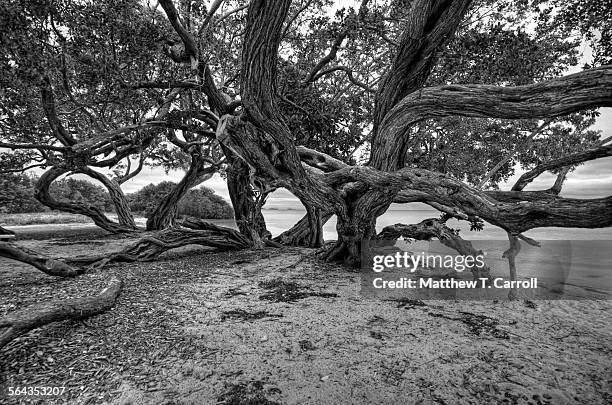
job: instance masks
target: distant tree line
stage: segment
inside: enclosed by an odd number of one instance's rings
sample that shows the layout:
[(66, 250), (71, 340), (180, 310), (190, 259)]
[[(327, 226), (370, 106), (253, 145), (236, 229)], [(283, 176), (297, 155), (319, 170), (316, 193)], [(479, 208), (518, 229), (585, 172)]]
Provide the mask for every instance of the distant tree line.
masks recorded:
[[(38, 177), (22, 174), (9, 174), (0, 178), (0, 213), (23, 213), (46, 212), (51, 210), (35, 199), (34, 190)], [(93, 206), (105, 212), (114, 212), (114, 206), (108, 192), (102, 187), (85, 180), (67, 177), (51, 184), (50, 191), (54, 197), (61, 201), (76, 202)], [(204, 187), (188, 191), (183, 199), (178, 203), (177, 216), (191, 216), (199, 218), (220, 219), (233, 217), (233, 211), (230, 205), (222, 198), (214, 193), (212, 189)], [(132, 211), (147, 217), (154, 211), (157, 206), (177, 184), (169, 181), (165, 181), (156, 185), (151, 183), (135, 193), (127, 194), (127, 198)]]
[[(191, 216), (200, 218), (217, 219), (233, 218), (233, 209), (224, 199), (214, 193), (212, 189), (205, 187), (189, 190), (183, 198), (178, 202), (177, 216)], [(132, 212), (140, 214), (148, 218), (155, 210), (159, 204), (175, 187), (176, 183), (169, 181), (164, 181), (157, 184), (149, 184), (137, 192), (126, 195)]]
[[(5, 213), (21, 213), (44, 212), (51, 210), (35, 199), (34, 194), (35, 183), (39, 178), (22, 174), (9, 174), (0, 178), (0, 212)], [(64, 178), (53, 183), (50, 188), (50, 192), (59, 200), (66, 201), (74, 201), (94, 206), (104, 211), (112, 212), (113, 206), (109, 195), (105, 189), (88, 181), (71, 178)]]

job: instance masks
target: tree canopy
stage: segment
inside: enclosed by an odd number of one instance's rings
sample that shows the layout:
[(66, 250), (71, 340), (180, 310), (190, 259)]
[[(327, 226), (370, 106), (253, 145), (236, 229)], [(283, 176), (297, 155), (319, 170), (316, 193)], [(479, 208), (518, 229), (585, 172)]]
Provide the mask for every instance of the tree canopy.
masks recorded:
[[(544, 226), (593, 227), (611, 226), (610, 198), (591, 200), (568, 199), (559, 196), (564, 179), (577, 164), (611, 155), (607, 141), (591, 128), (599, 107), (612, 105), (610, 54), (611, 7), (605, 2), (545, 0), (376, 0), (363, 0), (348, 7), (328, 0), (239, 0), (142, 2), (134, 0), (98, 2), (68, 0), (27, 2), (2, 0), (0, 130), (0, 170), (15, 173), (33, 167), (48, 169), (36, 185), (38, 199), (47, 206), (91, 215), (99, 226), (111, 231), (130, 231), (136, 228), (121, 183), (137, 175), (145, 164), (184, 169), (186, 175), (159, 204), (147, 226), (153, 230), (170, 226), (180, 200), (190, 189), (218, 171), (226, 175), (237, 223), (242, 233), (255, 243), (268, 237), (260, 210), (271, 190), (286, 187), (305, 204), (308, 214), (303, 223), (313, 233), (331, 213), (338, 217), (338, 243), (326, 252), (325, 259), (358, 263), (360, 240), (376, 237), (375, 221), (393, 203), (424, 202), (448, 215), (476, 222), (481, 220), (499, 226), (515, 237), (532, 228)], [(117, 223), (81, 204), (55, 201), (48, 192), (51, 183), (64, 173), (83, 173), (103, 183), (120, 218)], [(549, 190), (523, 192), (527, 183), (547, 169), (559, 176)], [(513, 174), (516, 166), (528, 172), (510, 192), (497, 190), (498, 184)]]

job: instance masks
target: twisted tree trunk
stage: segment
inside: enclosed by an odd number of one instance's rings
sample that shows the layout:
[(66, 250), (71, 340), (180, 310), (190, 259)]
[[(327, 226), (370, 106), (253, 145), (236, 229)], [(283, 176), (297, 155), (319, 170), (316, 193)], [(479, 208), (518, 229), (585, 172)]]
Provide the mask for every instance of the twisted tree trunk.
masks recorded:
[(101, 182), (108, 191), (115, 208), (115, 211), (118, 217), (118, 221), (120, 225), (130, 229), (135, 230), (136, 226), (133, 215), (125, 195), (122, 190), (119, 183), (88, 167), (84, 167), (76, 171), (87, 175)]
[(240, 232), (251, 241), (255, 248), (262, 248), (265, 244), (265, 240), (270, 238), (271, 234), (267, 229), (264, 216), (261, 211), (261, 199), (265, 199), (265, 195), (256, 196), (252, 185), (249, 168), (243, 161), (237, 158), (232, 158), (226, 172), (228, 189), (234, 212), (234, 218)]
[[(71, 202), (59, 201), (52, 197), (49, 191), (50, 186), (59, 176), (73, 170), (67, 168), (55, 166), (45, 172), (38, 180), (35, 187), (35, 198), (44, 205), (52, 209), (84, 215), (92, 219), (96, 225), (105, 230), (112, 233), (117, 233), (130, 232), (136, 229), (135, 225), (127, 204), (125, 197), (118, 186), (111, 195), (120, 201), (120, 206), (125, 207), (127, 211), (120, 210), (120, 212), (125, 212), (129, 213), (129, 218), (124, 217), (120, 223), (114, 222), (107, 218), (103, 212), (98, 208), (94, 206)], [(101, 178), (105, 176), (98, 173)]]
[(332, 211), (324, 211), (315, 207), (311, 207), (307, 210), (307, 214), (302, 218), (291, 228), (277, 236), (273, 240), (283, 245), (291, 246), (314, 247), (320, 247), (324, 244), (323, 231), (323, 227), (333, 215)]
[(147, 220), (146, 225), (147, 230), (161, 230), (174, 226), (177, 215), (178, 205), (181, 200), (187, 193), (190, 189), (209, 179), (217, 169), (213, 167), (205, 168), (201, 154), (197, 153), (192, 153), (192, 161), (189, 170), (181, 180), (163, 200), (159, 204)]
[(373, 190), (359, 196), (348, 195), (345, 200), (348, 207), (347, 213), (337, 215), (337, 227), (338, 239), (332, 247), (322, 254), (322, 258), (327, 261), (340, 262), (351, 267), (358, 267), (361, 262), (361, 248), (362, 241), (376, 238), (376, 219), (386, 211), (392, 202), (394, 194), (383, 191)]

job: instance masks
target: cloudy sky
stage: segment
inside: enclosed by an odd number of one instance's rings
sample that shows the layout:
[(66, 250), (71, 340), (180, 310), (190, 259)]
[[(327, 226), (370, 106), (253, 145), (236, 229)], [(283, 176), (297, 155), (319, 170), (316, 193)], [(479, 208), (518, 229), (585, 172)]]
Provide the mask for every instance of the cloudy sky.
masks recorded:
[[(563, 189), (562, 195), (566, 197), (585, 198), (591, 198), (604, 197), (612, 194), (612, 157), (603, 158), (584, 164), (569, 175)], [(178, 182), (184, 174), (179, 171), (172, 171), (167, 174), (160, 168), (144, 168), (140, 175), (123, 185), (124, 192), (133, 192), (150, 183), (156, 183), (166, 180)], [(300, 207), (300, 202), (288, 192), (284, 190), (279, 190), (269, 197), (266, 207), (285, 208)], [(612, 135), (612, 108), (603, 108), (594, 128), (602, 130), (604, 137)], [(213, 189), (220, 195), (229, 200), (229, 196), (225, 182), (220, 176), (216, 175), (203, 185)], [(544, 173), (526, 188), (529, 190), (546, 189), (554, 183), (555, 176), (549, 173)], [(509, 189), (523, 172), (519, 170), (510, 180), (507, 184), (502, 185), (502, 189)]]

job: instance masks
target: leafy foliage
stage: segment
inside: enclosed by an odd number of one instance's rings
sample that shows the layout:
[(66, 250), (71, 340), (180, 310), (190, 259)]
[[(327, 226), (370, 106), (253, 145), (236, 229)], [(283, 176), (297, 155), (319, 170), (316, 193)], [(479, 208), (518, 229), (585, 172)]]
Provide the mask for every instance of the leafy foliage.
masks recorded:
[(24, 174), (11, 174), (0, 177), (0, 213), (20, 213), (39, 212), (45, 209), (33, 196), (33, 180), (28, 176)]
[[(186, 195), (179, 201), (177, 215), (191, 216), (208, 219), (224, 219), (233, 217), (233, 211), (231, 206), (222, 198), (215, 194), (213, 190), (205, 187), (189, 190)], [(176, 184), (170, 181), (164, 181), (157, 184), (149, 184), (138, 191), (127, 195), (131, 210), (142, 214), (146, 217), (149, 217), (164, 198), (169, 194)]]
[(112, 212), (114, 209), (110, 196), (103, 187), (82, 179), (76, 179), (68, 177), (51, 183), (50, 192), (56, 199), (60, 200), (88, 205), (96, 207), (105, 212)]
[[(0, 177), (0, 211), (4, 213), (27, 213), (48, 211), (48, 209), (40, 204), (34, 197), (34, 190), (37, 177), (31, 177), (25, 174), (11, 174)], [(53, 197), (61, 201), (76, 202), (96, 207), (107, 212), (111, 212), (114, 208), (109, 195), (102, 187), (94, 184), (86, 180), (70, 178), (66, 178), (55, 181), (50, 188), (50, 192)]]
[(206, 219), (226, 219), (233, 218), (233, 210), (230, 204), (221, 197), (215, 194), (212, 189), (205, 187), (201, 187), (189, 191), (183, 199), (178, 203), (178, 214)]
[[(0, 142), (58, 145), (41, 102), (41, 83), (47, 79), (54, 91), (58, 117), (78, 142), (124, 126), (138, 123), (156, 114), (171, 88), (138, 86), (141, 82), (156, 83), (202, 80), (203, 73), (188, 64), (173, 63), (167, 50), (182, 43), (157, 2), (133, 0), (86, 1), (64, 0), (52, 1), (0, 1), (0, 88)], [(376, 88), (386, 73), (400, 42), (410, 2), (405, 0), (382, 0), (368, 3), (362, 10), (329, 0), (293, 1), (281, 42), (277, 90), (280, 108), (297, 144), (314, 148), (351, 164), (366, 162), (373, 123), (372, 116)], [(586, 0), (475, 0), (466, 18), (451, 41), (439, 51), (427, 85), (458, 84), (525, 85), (561, 75), (584, 59), (584, 43), (593, 51), (585, 67), (610, 63), (612, 10), (609, 0), (598, 2)], [(533, 140), (527, 141), (542, 122), (531, 120), (497, 120), (454, 117), (423, 122), (414, 130), (415, 147), (408, 151), (407, 164), (445, 172), (475, 185), (500, 161), (512, 156), (491, 178), (488, 186), (494, 188), (512, 175), (517, 166), (528, 169), (548, 159), (591, 146), (600, 135), (589, 129), (597, 113), (589, 111), (556, 120)], [(184, 26), (197, 40), (215, 83), (230, 99), (239, 100), (240, 52), (244, 35), (247, 0), (225, 0), (206, 30), (198, 31), (209, 14), (204, 1), (174, 1)], [(170, 142), (166, 132), (159, 128), (141, 128), (130, 132), (136, 145), (130, 157), (145, 152), (147, 164), (172, 169), (186, 169), (190, 163), (187, 145), (215, 148), (189, 130), (176, 130), (184, 145)], [(70, 153), (39, 148), (0, 154), (0, 172), (23, 170), (33, 163), (41, 167), (57, 164), (78, 165), (84, 163)], [(171, 120), (180, 126), (192, 128), (194, 119), (179, 113), (209, 109), (208, 100), (199, 89), (183, 89), (172, 106)], [(97, 163), (117, 151), (112, 146), (99, 155), (85, 157)], [(117, 174), (124, 172), (126, 164), (110, 160), (108, 166)], [(152, 200), (136, 202), (136, 211), (148, 212)], [(322, 70), (312, 70), (324, 58), (330, 59)]]

